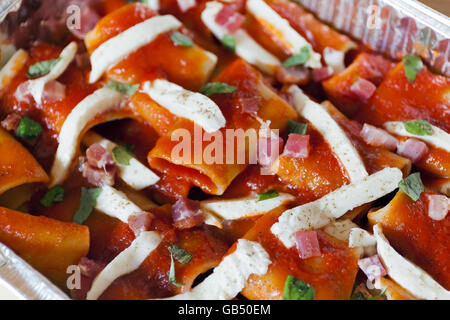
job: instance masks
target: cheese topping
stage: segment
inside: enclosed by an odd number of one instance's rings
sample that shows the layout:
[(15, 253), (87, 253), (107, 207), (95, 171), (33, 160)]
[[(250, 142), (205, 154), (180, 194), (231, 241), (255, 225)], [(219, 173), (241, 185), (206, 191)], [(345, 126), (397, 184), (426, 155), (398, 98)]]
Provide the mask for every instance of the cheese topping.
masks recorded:
[(395, 190), (402, 178), (402, 172), (396, 168), (386, 168), (361, 180), (342, 187), (332, 192), (317, 200), (291, 209), (286, 211), (279, 217), (278, 222), (271, 227), (271, 232), (279, 238), (288, 249), (295, 245), (295, 232), (321, 228), (336, 219), (340, 217), (350, 210), (369, 202), (373, 201)]
[(167, 109), (172, 113), (178, 116), (186, 118), (192, 121), (203, 128), (207, 132), (214, 132), (225, 126), (226, 121), (219, 107), (211, 99), (204, 95), (187, 90), (178, 85), (163, 79), (155, 79), (157, 80), (145, 82), (142, 90), (161, 106)]
[[(154, 184), (159, 181), (159, 177), (155, 173), (145, 166), (134, 157), (131, 157), (128, 165), (125, 165), (118, 163), (115, 164), (118, 170), (118, 175), (127, 185), (136, 190), (140, 190)], [(88, 132), (83, 138), (83, 143), (88, 146), (93, 144), (98, 143), (110, 153), (112, 153), (113, 149), (119, 145), (92, 132)]]
[(349, 247), (351, 248), (360, 247), (364, 249), (365, 256), (371, 256), (376, 254), (376, 244), (377, 242), (375, 237), (365, 230), (358, 227), (355, 227), (351, 229), (349, 236)]
[(271, 261), (268, 254), (259, 243), (243, 239), (239, 239), (237, 245), (236, 250), (224, 258), (218, 266), (214, 269), (213, 273), (190, 291), (166, 299), (170, 300), (229, 300), (233, 298), (246, 286), (248, 278), (253, 274), (260, 275), (264, 275), (267, 271)]
[(8, 86), (11, 81), (17, 74), (19, 70), (23, 68), (27, 61), (29, 57), (28, 53), (25, 50), (21, 49), (14, 53), (14, 54), (1, 70), (0, 73), (0, 90)]
[(153, 231), (147, 231), (140, 233), (127, 249), (124, 250), (111, 261), (97, 276), (94, 280), (92, 285), (86, 296), (86, 300), (95, 300), (107, 289), (114, 280), (137, 269), (153, 250), (157, 248), (161, 241), (161, 238), (159, 234)]
[(59, 142), (51, 172), (51, 182), (50, 186), (61, 184), (67, 176), (72, 162), (78, 149), (82, 134), (93, 124), (89, 124), (96, 116), (119, 105), (123, 96), (114, 90), (104, 87), (96, 91), (82, 100), (70, 113), (67, 117), (62, 127), (58, 138)]
[(240, 29), (231, 34), (229, 32), (226, 28), (215, 21), (217, 15), (223, 7), (223, 4), (215, 1), (207, 2), (206, 7), (201, 14), (201, 18), (203, 22), (215, 36), (217, 38), (221, 40), (228, 34), (232, 35), (234, 39), (236, 47), (236, 54), (251, 64), (268, 74), (273, 74), (276, 68), (280, 66), (281, 62), (277, 58), (267, 51), (248, 35), (246, 31)]
[(374, 234), (376, 238), (378, 255), (380, 256), (389, 276), (400, 285), (418, 298), (430, 300), (450, 300), (450, 292), (444, 288), (423, 270), (400, 255), (389, 243), (383, 234), (381, 226), (377, 224), (374, 227)]
[(324, 107), (319, 104), (314, 102), (305, 95), (299, 87), (295, 86), (291, 86), (288, 90), (290, 94), (292, 94), (294, 101), (294, 105), (298, 113), (313, 124), (314, 128), (318, 130), (330, 146), (332, 150), (340, 160), (346, 170), (351, 181), (357, 181), (368, 176), (364, 163), (356, 149), (343, 130), (327, 111)]
[(302, 48), (306, 46), (310, 48), (310, 58), (305, 64), (305, 66), (313, 68), (321, 68), (321, 55), (313, 51), (311, 44), (296, 31), (292, 28), (287, 20), (283, 18), (264, 1), (262, 0), (248, 0), (246, 4), (247, 9), (257, 20), (259, 22), (288, 50), (294, 55), (299, 53)]
[(117, 63), (128, 55), (151, 42), (158, 36), (163, 33), (176, 29), (182, 26), (181, 22), (171, 15), (164, 15), (150, 18), (129, 28), (118, 35), (101, 44), (97, 49), (95, 49), (90, 58), (92, 69), (90, 75), (89, 82), (92, 83), (96, 82), (109, 67)]
[(342, 241), (348, 242), (349, 238), (352, 228), (357, 228), (358, 226), (350, 220), (349, 219), (345, 219), (345, 220), (338, 221), (334, 221), (330, 223), (323, 228), (324, 231), (330, 235)]
[(450, 152), (450, 134), (439, 128), (435, 126), (431, 125), (432, 129), (432, 135), (418, 135), (411, 133), (406, 130), (403, 122), (386, 122), (384, 125), (387, 131), (394, 134), (401, 136), (409, 137), (413, 137), (422, 140), (431, 145), (437, 148), (440, 148)]

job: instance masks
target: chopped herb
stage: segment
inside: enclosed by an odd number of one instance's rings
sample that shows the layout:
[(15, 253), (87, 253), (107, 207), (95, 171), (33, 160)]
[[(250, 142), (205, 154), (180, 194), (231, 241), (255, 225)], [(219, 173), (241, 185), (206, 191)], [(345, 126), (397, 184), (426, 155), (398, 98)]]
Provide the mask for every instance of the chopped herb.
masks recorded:
[(110, 80), (105, 86), (116, 91), (122, 94), (128, 95), (132, 95), (133, 94), (138, 90), (139, 86), (138, 84), (132, 85), (124, 83), (113, 81)]
[(414, 82), (418, 73), (420, 72), (423, 67), (423, 63), (420, 57), (415, 55), (407, 55), (403, 57), (403, 61), (405, 74), (408, 79), (410, 82)]
[(130, 160), (132, 157), (132, 155), (122, 146), (117, 146), (113, 148), (112, 152), (112, 156), (114, 160), (117, 164), (125, 165), (126, 166), (130, 164)]
[(57, 58), (38, 62), (30, 66), (27, 72), (27, 77), (32, 78), (39, 77), (48, 74), (51, 70), (61, 59), (61, 57)]
[(235, 52), (236, 48), (236, 45), (235, 40), (233, 36), (226, 34), (222, 39), (222, 43), (226, 48), (232, 52)]
[(271, 190), (264, 193), (258, 193), (258, 201), (261, 201), (271, 199), (279, 196), (279, 194), (277, 190)]
[(182, 287), (184, 285), (182, 284), (181, 284), (176, 281), (175, 268), (173, 257), (172, 253), (171, 255), (171, 264), (170, 269), (168, 273), (170, 283), (178, 287)]
[(379, 300), (383, 298), (384, 296), (385, 298), (385, 293), (387, 289), (386, 287), (379, 295), (367, 298), (367, 300)]
[(203, 87), (200, 91), (200, 93), (205, 94), (203, 95), (210, 96), (216, 94), (226, 93), (230, 93), (234, 92), (237, 88), (237, 87), (221, 82), (212, 82), (203, 86)]
[(40, 201), (41, 205), (48, 207), (58, 202), (62, 202), (64, 198), (64, 189), (61, 185), (57, 185), (52, 188), (48, 190), (44, 196)]
[(170, 37), (172, 41), (176, 46), (189, 47), (193, 46), (193, 42), (190, 38), (183, 34), (179, 32), (173, 32), (170, 36)]
[(81, 194), (80, 205), (73, 218), (73, 222), (81, 224), (87, 219), (92, 212), (97, 202), (97, 197), (101, 194), (102, 190), (101, 188), (88, 188), (82, 187)]
[(183, 264), (187, 264), (192, 258), (193, 256), (194, 255), (189, 252), (181, 248), (177, 245), (175, 244), (171, 244), (168, 248), (168, 249), (173, 257), (181, 263)]
[(418, 120), (416, 121), (410, 121), (404, 122), (404, 126), (406, 130), (410, 133), (421, 136), (429, 135), (433, 135), (433, 130), (432, 126), (429, 122), (422, 120)]
[(121, 143), (120, 146), (124, 148), (126, 151), (132, 155), (134, 154), (134, 146), (133, 144)]
[(309, 46), (305, 46), (301, 48), (300, 53), (293, 55), (283, 62), (283, 66), (286, 68), (294, 66), (299, 65), (305, 64), (310, 58), (311, 54)]
[(288, 275), (286, 279), (284, 288), (283, 297), (284, 300), (313, 300), (315, 296), (315, 291), (313, 287), (303, 281), (296, 278), (292, 275)]
[(306, 134), (307, 129), (308, 127), (308, 123), (303, 123), (295, 121), (291, 119), (288, 121), (287, 128), (289, 133), (294, 133), (303, 135)]
[(424, 188), (423, 184), (421, 180), (420, 174), (421, 173), (417, 172), (415, 173), (410, 175), (406, 178), (399, 182), (399, 186), (400, 190), (407, 194), (413, 201), (417, 201), (424, 190)]
[(17, 136), (25, 139), (30, 140), (38, 136), (42, 131), (42, 126), (38, 123), (26, 116), (23, 116), (21, 120), (16, 131)]

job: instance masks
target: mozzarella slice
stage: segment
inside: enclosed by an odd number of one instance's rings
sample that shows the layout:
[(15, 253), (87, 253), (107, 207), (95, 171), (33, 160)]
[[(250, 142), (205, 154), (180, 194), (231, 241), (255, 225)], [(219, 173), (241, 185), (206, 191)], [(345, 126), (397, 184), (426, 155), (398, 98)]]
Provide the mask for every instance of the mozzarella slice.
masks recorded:
[(247, 11), (253, 15), (256, 19), (259, 22), (288, 50), (294, 55), (300, 53), (301, 48), (307, 46), (310, 50), (310, 59), (303, 65), (313, 68), (321, 68), (321, 55), (313, 50), (311, 44), (294, 29), (292, 28), (287, 20), (283, 18), (264, 1), (262, 0), (248, 0), (246, 4)]
[(62, 127), (58, 138), (59, 142), (51, 172), (51, 181), (50, 186), (61, 184), (67, 176), (73, 159), (78, 149), (82, 134), (88, 129), (90, 123), (96, 116), (116, 107), (120, 104), (123, 96), (114, 90), (104, 87), (96, 91), (82, 100), (70, 113), (67, 117)]
[(157, 248), (161, 241), (161, 238), (159, 234), (153, 231), (147, 231), (140, 233), (127, 249), (124, 250), (111, 261), (97, 276), (94, 280), (92, 285), (86, 296), (86, 300), (95, 300), (107, 289), (114, 280), (137, 269), (153, 250)]
[(352, 248), (360, 247), (363, 248), (365, 256), (371, 256), (376, 254), (376, 244), (377, 242), (375, 237), (365, 230), (358, 227), (355, 227), (351, 229), (349, 236), (349, 247)]
[(274, 74), (276, 68), (280, 66), (281, 62), (277, 58), (267, 51), (254, 40), (242, 28), (231, 34), (229, 32), (226, 28), (215, 21), (217, 15), (223, 7), (223, 4), (215, 1), (210, 2), (207, 2), (206, 7), (201, 14), (201, 18), (203, 22), (214, 35), (217, 39), (222, 40), (224, 36), (228, 34), (232, 35), (235, 41), (237, 55), (266, 73), (271, 75)]
[(314, 128), (318, 130), (330, 146), (332, 150), (337, 156), (345, 168), (351, 181), (357, 181), (368, 176), (364, 163), (356, 149), (343, 130), (322, 105), (314, 102), (305, 95), (299, 87), (295, 86), (291, 86), (288, 90), (292, 95), (294, 100), (294, 106), (299, 114), (306, 119), (311, 122)]
[(441, 148), (450, 153), (450, 134), (441, 129), (437, 127), (432, 125), (432, 135), (424, 135), (422, 136), (410, 133), (406, 130), (403, 122), (385, 122), (384, 126), (388, 132), (401, 136), (417, 138), (417, 139), (422, 140), (431, 145), (437, 148)]
[(279, 238), (288, 249), (295, 245), (295, 239), (294, 234), (298, 231), (321, 228), (336, 219), (340, 217), (350, 210), (369, 202), (373, 201), (395, 190), (402, 178), (402, 172), (397, 168), (386, 168), (361, 180), (342, 187), (332, 192), (317, 200), (291, 209), (286, 211), (279, 217), (278, 222), (271, 227), (271, 232)]
[(253, 274), (260, 275), (264, 275), (267, 271), (271, 261), (268, 254), (259, 243), (243, 239), (239, 239), (235, 251), (225, 257), (218, 266), (214, 269), (213, 273), (190, 291), (173, 297), (167, 298), (167, 300), (229, 300), (235, 297), (246, 285), (248, 278)]
[(163, 79), (156, 79), (156, 80), (144, 82), (142, 90), (161, 106), (167, 109), (172, 113), (178, 116), (186, 118), (192, 121), (203, 128), (207, 132), (214, 132), (225, 126), (226, 121), (219, 107), (211, 99), (204, 95), (187, 90), (178, 85)]
[(400, 285), (418, 298), (430, 300), (450, 300), (450, 292), (444, 288), (423, 270), (400, 255), (390, 244), (383, 234), (381, 226), (377, 224), (374, 227), (374, 234), (376, 238), (378, 255), (380, 256), (389, 276)]
[[(134, 157), (131, 157), (128, 165), (124, 165), (116, 162), (116, 166), (118, 170), (118, 175), (127, 185), (136, 190), (140, 190), (154, 184), (159, 181), (159, 177), (155, 173), (145, 166)], [(113, 149), (119, 145), (92, 132), (88, 132), (83, 138), (83, 143), (88, 146), (93, 144), (98, 143), (110, 153), (112, 154)]]
[(159, 11), (160, 7), (160, 5), (159, 0), (147, 0), (146, 3), (151, 9), (155, 11)]
[(32, 80), (28, 80), (29, 84), (28, 88), (36, 103), (40, 104), (46, 83), (56, 79), (61, 76), (73, 60), (74, 59), (78, 49), (76, 42), (72, 42), (64, 48), (59, 57), (60, 59), (50, 71), (49, 73), (39, 78)]
[(181, 27), (181, 22), (171, 15), (165, 15), (161, 16), (156, 16), (146, 20), (131, 27), (114, 37), (101, 44), (97, 49), (95, 49), (90, 58), (92, 68), (89, 79), (90, 83), (96, 82), (109, 67), (117, 63), (128, 55), (151, 42), (158, 36), (161, 34)]
[(352, 228), (357, 228), (358, 226), (350, 220), (348, 219), (344, 219), (346, 220), (338, 221), (334, 221), (325, 226), (323, 230), (327, 233), (336, 238), (342, 241), (348, 242), (349, 238)]
[(16, 51), (6, 64), (3, 67), (0, 72), (0, 91), (9, 85), (12, 80), (17, 74), (19, 70), (21, 70), (28, 60), (29, 56), (25, 50), (21, 49)]

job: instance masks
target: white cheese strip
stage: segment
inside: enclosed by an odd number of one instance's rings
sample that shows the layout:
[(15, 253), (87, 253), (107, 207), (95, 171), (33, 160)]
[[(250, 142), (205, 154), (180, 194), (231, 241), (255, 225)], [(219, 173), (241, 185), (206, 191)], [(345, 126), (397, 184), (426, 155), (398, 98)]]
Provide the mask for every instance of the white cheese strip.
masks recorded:
[(352, 228), (357, 228), (358, 226), (350, 220), (348, 219), (344, 219), (346, 220), (337, 221), (333, 221), (325, 226), (323, 229), (325, 232), (338, 239), (342, 241), (348, 242), (349, 238)]
[(153, 231), (146, 231), (139, 234), (129, 247), (124, 250), (111, 261), (95, 278), (91, 287), (87, 294), (86, 300), (95, 300), (107, 289), (113, 281), (124, 275), (128, 274), (137, 269), (153, 250), (157, 248), (161, 241), (161, 238), (159, 234)]
[(148, 211), (159, 206), (155, 203), (151, 200), (144, 194), (142, 192), (131, 189), (132, 188), (121, 187), (120, 190), (125, 193), (125, 194), (129, 200), (135, 204), (144, 211)]
[(157, 79), (152, 81), (148, 81), (143, 84), (142, 91), (149, 95), (152, 99), (175, 115), (186, 118), (192, 121), (203, 128), (207, 132), (214, 132), (225, 126), (226, 121), (219, 107), (211, 99), (204, 95), (187, 90), (178, 85), (163, 79)]
[(267, 29), (286, 49), (290, 51), (292, 55), (298, 54), (303, 47), (307, 46), (310, 50), (310, 59), (304, 64), (306, 67), (319, 68), (322, 66), (321, 61), (321, 55), (313, 50), (311, 44), (294, 29), (292, 28), (287, 20), (283, 18), (264, 1), (262, 0), (248, 0), (246, 4), (247, 11), (255, 17), (262, 25), (267, 27)]
[(21, 49), (16, 51), (6, 64), (3, 67), (0, 72), (0, 90), (4, 89), (11, 81), (17, 74), (20, 69), (22, 69), (28, 60), (29, 56), (25, 50)]
[(434, 300), (450, 300), (450, 291), (447, 290), (438, 283), (429, 275), (423, 270), (400, 255), (390, 244), (383, 234), (381, 226), (377, 224), (374, 227), (374, 232), (377, 242), (377, 250), (389, 276), (396, 282), (415, 296), (421, 299)]
[(375, 200), (395, 190), (402, 178), (402, 172), (396, 168), (386, 168), (361, 180), (342, 187), (332, 192), (317, 200), (291, 209), (286, 211), (279, 217), (278, 222), (271, 227), (271, 232), (279, 238), (287, 248), (294, 246), (295, 242), (295, 232), (321, 228), (336, 219), (342, 216), (347, 212), (357, 207)]
[(371, 256), (376, 254), (376, 244), (377, 242), (375, 237), (365, 230), (357, 227), (351, 229), (349, 236), (349, 247), (352, 248), (360, 247), (363, 248), (365, 256)]
[(190, 291), (167, 299), (168, 300), (229, 300), (233, 298), (246, 286), (248, 278), (253, 274), (260, 275), (264, 275), (267, 271), (271, 261), (268, 254), (259, 243), (243, 239), (238, 240), (236, 250), (224, 258), (218, 266), (214, 269), (213, 273)]
[(237, 55), (266, 73), (272, 75), (281, 64), (279, 60), (261, 46), (242, 29), (240, 29), (231, 34), (226, 28), (215, 21), (217, 15), (223, 7), (223, 4), (215, 1), (207, 2), (206, 7), (201, 14), (201, 18), (203, 22), (214, 35), (217, 39), (222, 40), (225, 35), (232, 35), (235, 41)]
[[(136, 190), (140, 190), (154, 184), (159, 181), (159, 177), (151, 170), (145, 166), (134, 157), (131, 157), (128, 165), (124, 165), (116, 162), (116, 166), (118, 170), (118, 175), (127, 185)], [(113, 149), (119, 145), (92, 132), (87, 132), (83, 138), (83, 143), (88, 146), (93, 144), (98, 143), (110, 153), (112, 154)]]
[(178, 28), (182, 26), (181, 22), (171, 15), (164, 15), (162, 16), (156, 16), (148, 19), (131, 27), (114, 37), (101, 44), (97, 49), (95, 49), (90, 58), (92, 69), (90, 75), (89, 82), (92, 83), (96, 82), (109, 67), (116, 64), (128, 55), (151, 42), (161, 34)]
[(299, 114), (306, 119), (311, 122), (314, 128), (318, 130), (330, 146), (332, 150), (337, 156), (346, 170), (351, 181), (357, 181), (367, 176), (368, 175), (364, 163), (356, 149), (343, 130), (323, 106), (313, 101), (307, 96), (302, 91), (298, 86), (291, 86), (288, 90), (290, 94), (292, 94), (294, 101), (294, 106)]
[(74, 59), (78, 49), (76, 42), (72, 42), (64, 48), (59, 57), (60, 59), (50, 71), (49, 73), (39, 78), (32, 80), (27, 81), (29, 84), (28, 89), (36, 102), (36, 103), (40, 104), (46, 83), (56, 79), (61, 76), (73, 60)]
[(385, 122), (384, 126), (388, 132), (401, 136), (410, 137), (416, 138), (422, 140), (431, 145), (437, 148), (441, 148), (450, 153), (450, 134), (441, 129), (437, 127), (432, 125), (432, 135), (424, 135), (422, 136), (410, 133), (406, 130), (403, 122)]
[(119, 105), (123, 97), (121, 94), (114, 90), (104, 87), (96, 91), (82, 100), (70, 113), (67, 117), (62, 127), (58, 138), (59, 142), (51, 172), (51, 181), (50, 186), (61, 184), (68, 175), (69, 169), (78, 149), (82, 134), (86, 131), (90, 121), (100, 114)]
[(151, 9), (155, 11), (159, 11), (160, 7), (160, 3), (159, 0), (147, 0), (146, 3)]

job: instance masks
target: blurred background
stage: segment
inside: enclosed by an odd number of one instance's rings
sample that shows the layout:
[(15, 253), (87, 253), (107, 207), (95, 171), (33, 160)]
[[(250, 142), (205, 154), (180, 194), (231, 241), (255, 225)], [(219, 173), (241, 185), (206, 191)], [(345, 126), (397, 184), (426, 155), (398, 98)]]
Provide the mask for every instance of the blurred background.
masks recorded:
[(418, 0), (420, 1), (436, 10), (441, 12), (447, 15), (448, 16), (450, 16), (450, 0)]

